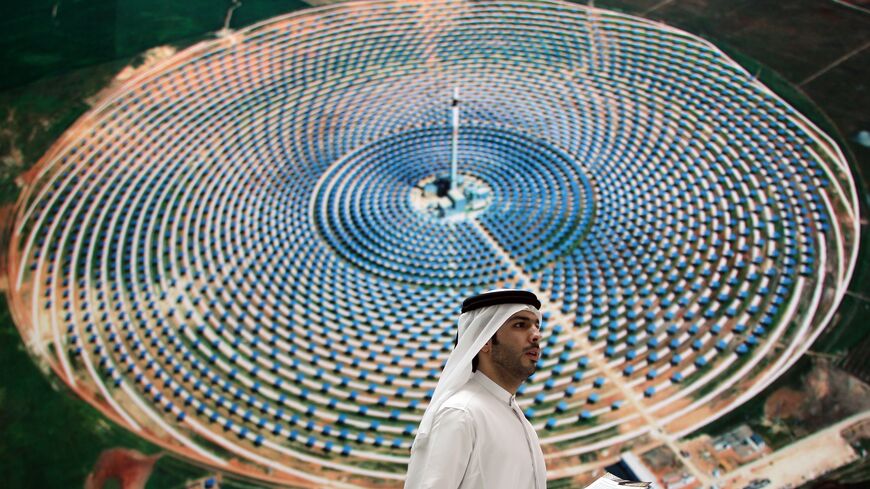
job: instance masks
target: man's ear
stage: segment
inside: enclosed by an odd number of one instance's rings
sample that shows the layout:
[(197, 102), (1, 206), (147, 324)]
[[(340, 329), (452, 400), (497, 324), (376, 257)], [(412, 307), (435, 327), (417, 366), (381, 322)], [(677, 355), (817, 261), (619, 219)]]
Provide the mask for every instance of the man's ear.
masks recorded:
[(489, 353), (491, 349), (492, 345), (492, 339), (490, 339), (483, 345), (480, 351), (482, 353)]

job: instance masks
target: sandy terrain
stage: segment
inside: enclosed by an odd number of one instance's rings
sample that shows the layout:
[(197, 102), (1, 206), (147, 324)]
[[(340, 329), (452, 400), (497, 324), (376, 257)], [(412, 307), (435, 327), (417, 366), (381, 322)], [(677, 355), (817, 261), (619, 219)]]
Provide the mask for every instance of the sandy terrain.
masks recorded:
[(766, 419), (786, 419), (794, 417), (800, 408), (804, 400), (804, 394), (789, 388), (782, 388), (773, 393), (766, 401), (764, 407), (764, 414)]
[(870, 418), (870, 411), (865, 411), (799, 441), (728, 474), (720, 483), (719, 487), (740, 488), (745, 486), (755, 479), (770, 479), (770, 484), (765, 488), (780, 489), (795, 487), (812, 480), (832, 470), (855, 460), (859, 456), (840, 434), (844, 429), (854, 424)]

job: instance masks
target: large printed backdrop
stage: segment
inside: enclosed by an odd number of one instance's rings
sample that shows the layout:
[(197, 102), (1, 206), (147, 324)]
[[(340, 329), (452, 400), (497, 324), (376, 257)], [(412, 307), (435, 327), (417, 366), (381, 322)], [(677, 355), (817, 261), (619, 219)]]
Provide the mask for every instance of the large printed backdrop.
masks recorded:
[[(529, 288), (545, 299), (545, 347), (539, 370), (519, 393), (520, 404), (539, 433), (551, 474), (569, 474), (581, 455), (608, 448), (639, 449), (689, 432), (749, 398), (789, 367), (828, 322), (851, 274), (857, 248), (857, 201), (843, 156), (825, 135), (707, 42), (657, 23), (560, 2), (476, 1), (356, 2), (281, 17), (192, 47), (129, 81), (73, 126), (38, 165), (19, 203), (11, 249), (11, 306), (25, 343), (76, 392), (118, 423), (187, 458), (245, 476), (299, 485), (400, 486), (414, 433), (453, 341), (459, 301), (475, 291), (502, 286)], [(449, 167), (450, 97), (455, 86), (462, 90), (459, 172), (487, 184), (494, 198), (482, 214), (463, 220), (438, 220), (410, 205), (416, 183)]]

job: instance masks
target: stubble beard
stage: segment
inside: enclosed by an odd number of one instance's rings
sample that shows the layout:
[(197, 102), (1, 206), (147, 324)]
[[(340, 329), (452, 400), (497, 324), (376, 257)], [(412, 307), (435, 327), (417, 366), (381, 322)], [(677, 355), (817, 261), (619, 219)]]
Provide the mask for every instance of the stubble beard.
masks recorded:
[(501, 345), (494, 345), (492, 351), (492, 356), (493, 362), (501, 368), (503, 372), (519, 380), (524, 381), (534, 374), (537, 368), (537, 362), (532, 362), (531, 366), (524, 365), (525, 352), (521, 350), (518, 352), (510, 352)]

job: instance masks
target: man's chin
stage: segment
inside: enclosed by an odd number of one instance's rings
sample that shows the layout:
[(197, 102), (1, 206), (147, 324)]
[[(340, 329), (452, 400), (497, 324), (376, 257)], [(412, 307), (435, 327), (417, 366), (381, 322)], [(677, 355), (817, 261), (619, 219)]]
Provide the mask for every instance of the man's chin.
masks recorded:
[(534, 362), (527, 370), (527, 378), (534, 374), (536, 372), (537, 368), (537, 362)]

